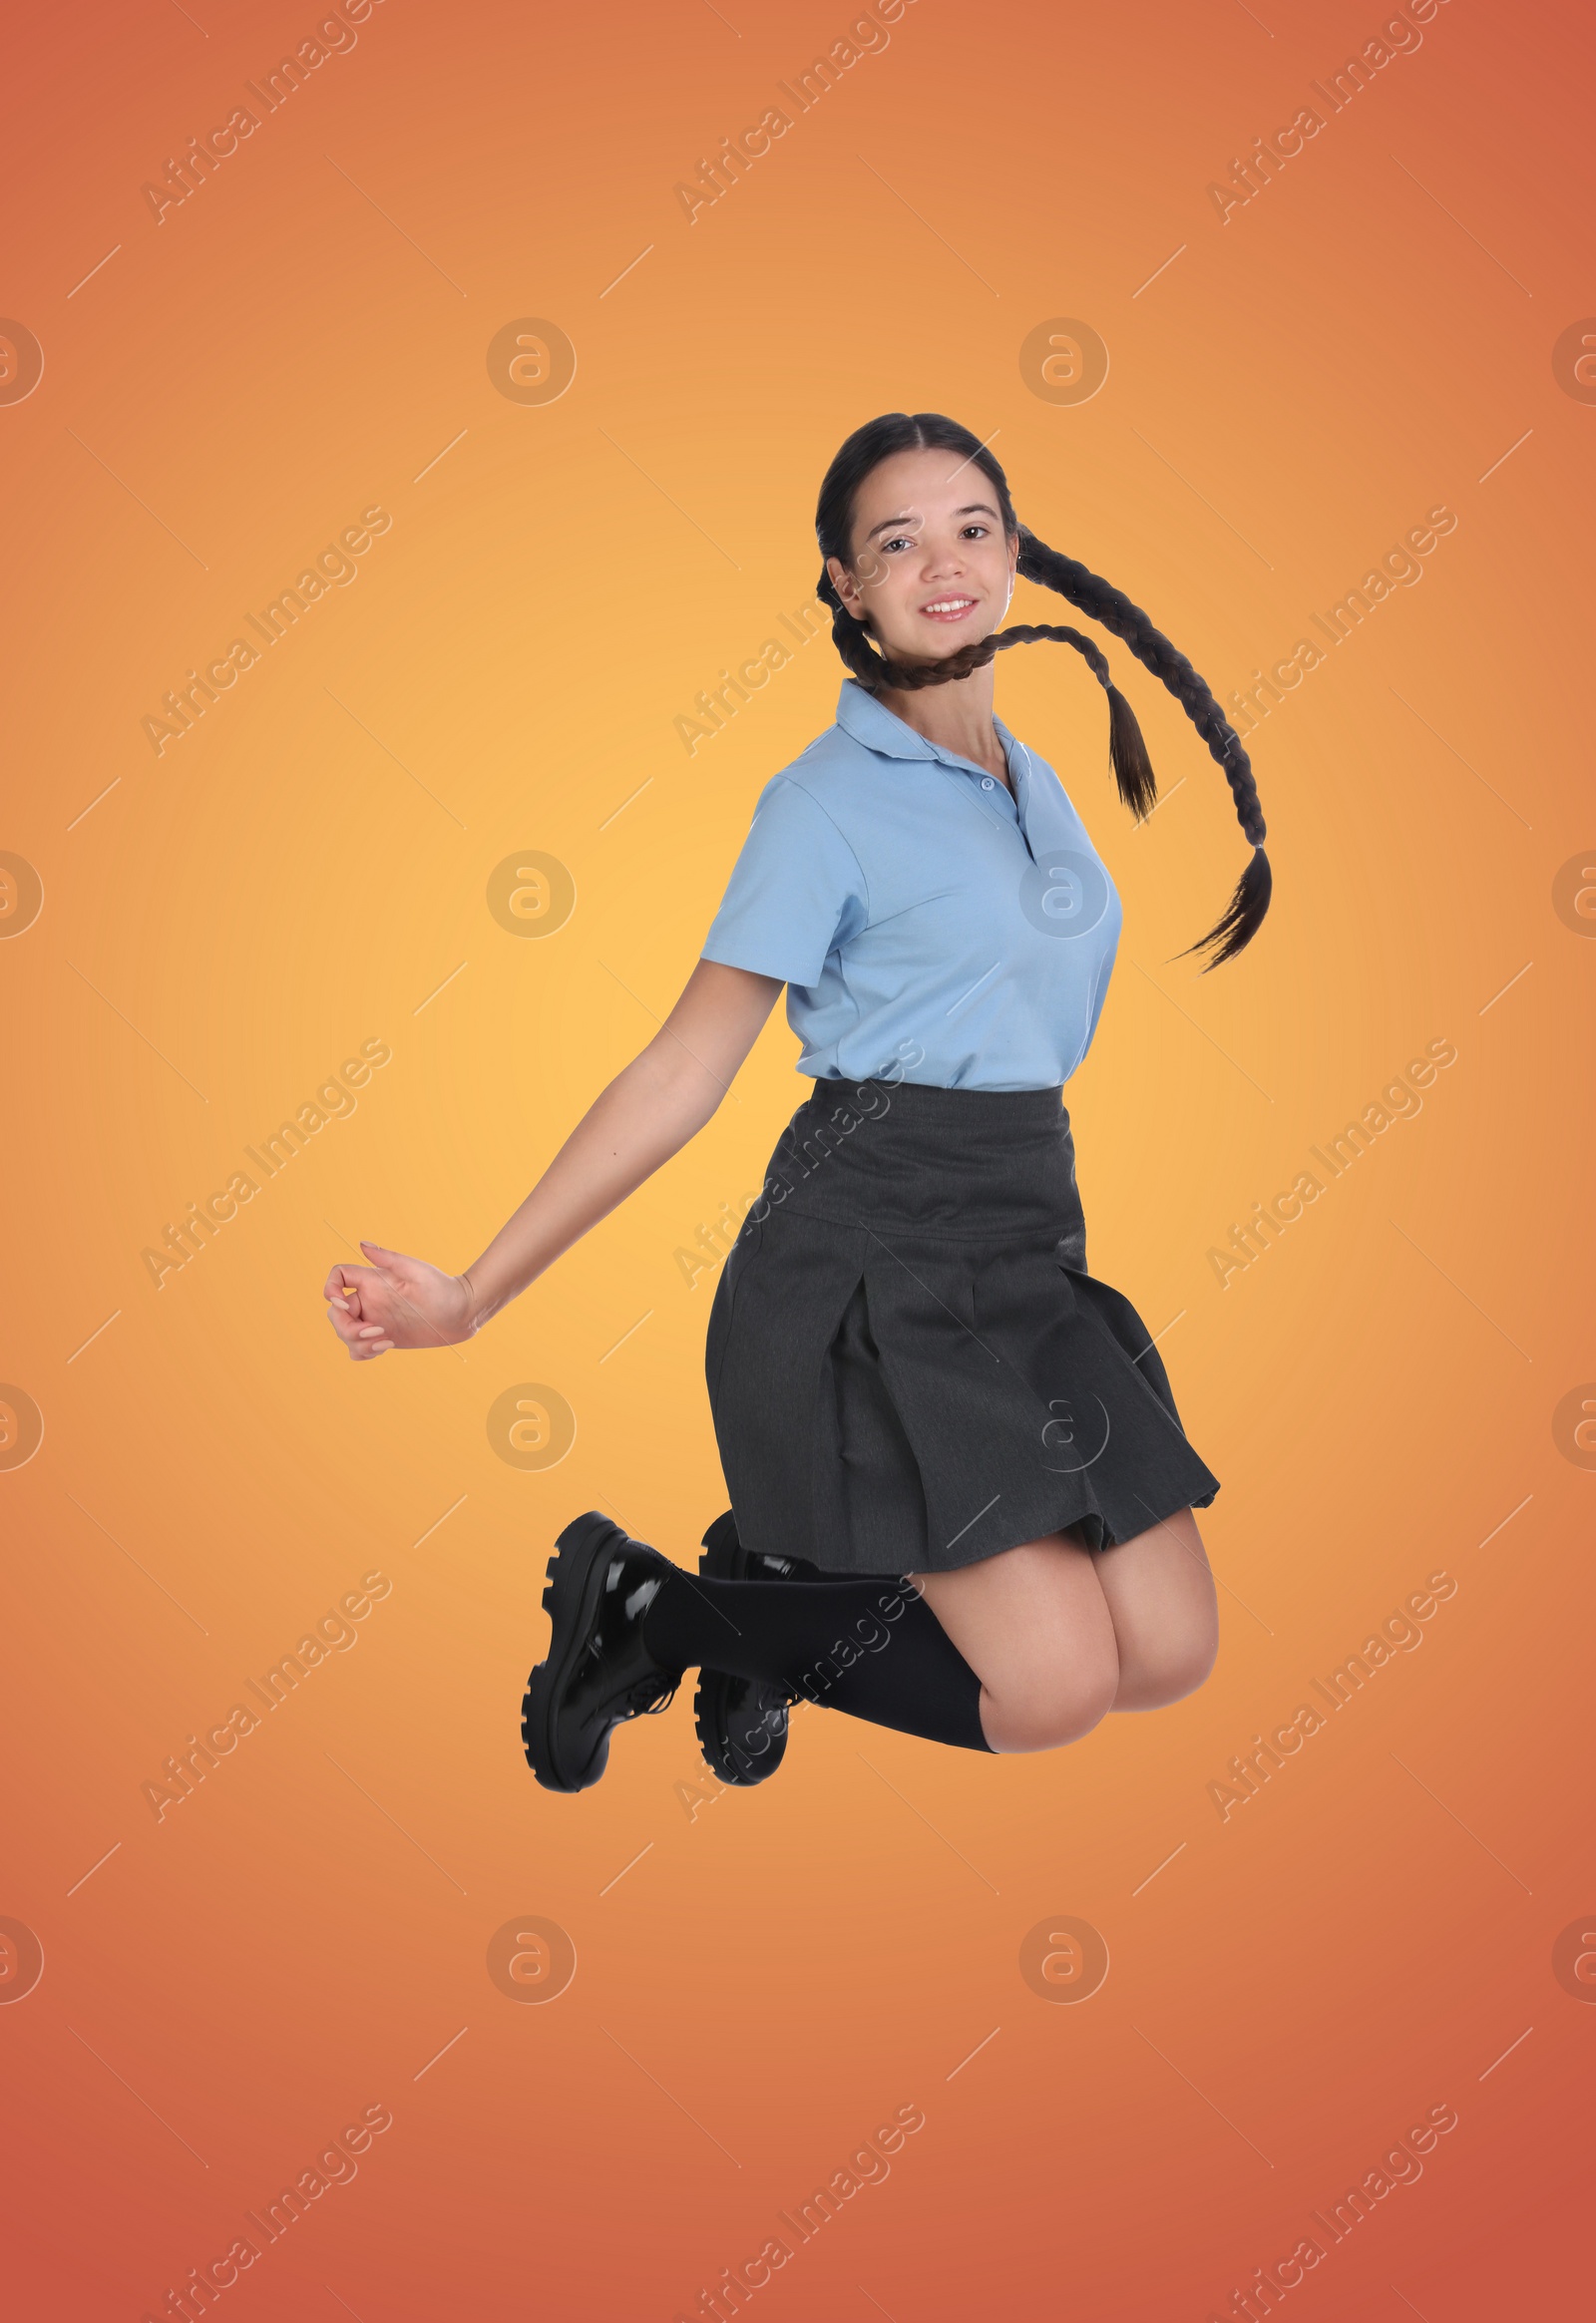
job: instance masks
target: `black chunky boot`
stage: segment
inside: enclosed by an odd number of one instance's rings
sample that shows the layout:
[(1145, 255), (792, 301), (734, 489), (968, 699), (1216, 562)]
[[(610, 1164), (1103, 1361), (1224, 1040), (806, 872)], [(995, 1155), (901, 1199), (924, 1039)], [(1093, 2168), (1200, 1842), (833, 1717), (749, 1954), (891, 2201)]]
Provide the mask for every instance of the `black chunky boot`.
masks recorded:
[[(780, 1765), (788, 1740), (789, 1710), (796, 1696), (779, 1682), (747, 1678), (702, 1668), (694, 1702), (696, 1732), (705, 1760), (724, 1784), (750, 1786), (766, 1779)], [(809, 1563), (743, 1550), (729, 1509), (706, 1531), (698, 1567), (702, 1576), (724, 1580), (788, 1581), (835, 1579)]]
[(653, 1548), (633, 1540), (601, 1513), (590, 1511), (570, 1524), (558, 1538), (542, 1600), (553, 1626), (548, 1658), (533, 1669), (524, 1700), (522, 1734), (529, 1762), (543, 1787), (571, 1793), (594, 1785), (606, 1769), (610, 1734), (618, 1723), (668, 1708), (684, 1673), (660, 1666), (643, 1643), (643, 1619), (664, 1581), (680, 1570)]

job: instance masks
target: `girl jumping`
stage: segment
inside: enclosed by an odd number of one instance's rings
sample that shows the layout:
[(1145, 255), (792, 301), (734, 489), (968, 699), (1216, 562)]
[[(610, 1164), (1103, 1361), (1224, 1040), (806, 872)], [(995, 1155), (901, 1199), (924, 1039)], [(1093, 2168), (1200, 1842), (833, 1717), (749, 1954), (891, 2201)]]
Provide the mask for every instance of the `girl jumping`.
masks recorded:
[(332, 1324), (354, 1359), (466, 1340), (692, 1138), (714, 1114), (782, 990), (813, 1091), (783, 1132), (716, 1287), (705, 1353), (709, 1399), (732, 1508), (708, 1528), (696, 1576), (592, 1511), (559, 1535), (544, 1596), (553, 1634), (525, 1694), (522, 1740), (541, 1784), (575, 1792), (599, 1780), (617, 1725), (665, 1707), (692, 1668), (701, 1747), (723, 1781), (758, 1783), (781, 1761), (790, 1707), (801, 1697), (887, 1727), (979, 1751), (1034, 1751), (1078, 1740), (1106, 1714), (1171, 1704), (1202, 1683), (1218, 1649), (1215, 1588), (1194, 1516), (1219, 1486), (1185, 1436), (1162, 1360), (1130, 1301), (1089, 1273), (1064, 1087), (1086, 1054), (1102, 1007), (1122, 921), (1115, 889), (1057, 775), (995, 716), (995, 656), (1001, 647), (1048, 638), (1075, 646), (1109, 695), (1111, 762), (1122, 800), (1143, 817), (1157, 794), (1140, 731), (1097, 643), (1069, 626), (1001, 627), (1016, 576), (1053, 590), (1116, 637), (1178, 697), (1227, 779), (1252, 855), (1226, 911), (1197, 946), (1216, 967), (1252, 940), (1270, 903), (1265, 828), (1247, 755), (1202, 678), (1129, 598), (1017, 523), (1001, 466), (968, 429), (941, 415), (893, 413), (850, 435), (825, 476), (815, 520), (834, 640), (846, 666), (835, 723), (767, 784), (698, 962), (661, 1030), (597, 1099), (515, 1215), (460, 1276), (365, 1242), (369, 1266), (333, 1268), (324, 1287)]

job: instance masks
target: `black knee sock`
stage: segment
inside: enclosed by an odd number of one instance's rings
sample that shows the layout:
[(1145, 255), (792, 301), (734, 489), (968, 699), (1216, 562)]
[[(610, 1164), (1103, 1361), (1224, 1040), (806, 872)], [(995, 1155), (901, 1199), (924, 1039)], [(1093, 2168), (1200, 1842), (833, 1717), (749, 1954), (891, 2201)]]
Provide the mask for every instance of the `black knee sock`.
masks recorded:
[(981, 1682), (919, 1593), (909, 1581), (840, 1579), (793, 1582), (730, 1581), (682, 1575), (666, 1581), (644, 1617), (644, 1643), (667, 1668), (702, 1667), (789, 1687), (796, 1695), (867, 1721), (957, 1746), (989, 1751), (980, 1716)]

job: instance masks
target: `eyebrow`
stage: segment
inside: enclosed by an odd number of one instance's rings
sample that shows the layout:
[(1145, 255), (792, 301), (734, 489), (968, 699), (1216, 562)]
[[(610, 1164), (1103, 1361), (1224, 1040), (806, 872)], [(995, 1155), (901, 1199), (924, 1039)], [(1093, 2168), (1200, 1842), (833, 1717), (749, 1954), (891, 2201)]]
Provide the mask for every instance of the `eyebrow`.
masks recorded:
[[(866, 541), (872, 540), (877, 533), (895, 528), (911, 521), (912, 512), (904, 512), (872, 528), (865, 536)], [(998, 513), (990, 504), (976, 503), (967, 505), (953, 512), (956, 517), (982, 513), (996, 518)]]

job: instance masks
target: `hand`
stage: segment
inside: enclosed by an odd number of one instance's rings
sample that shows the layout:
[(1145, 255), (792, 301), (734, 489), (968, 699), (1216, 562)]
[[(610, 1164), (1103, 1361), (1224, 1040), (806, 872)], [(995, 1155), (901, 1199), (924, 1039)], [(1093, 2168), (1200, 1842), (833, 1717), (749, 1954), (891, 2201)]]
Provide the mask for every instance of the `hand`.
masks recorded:
[(360, 1267), (334, 1266), (324, 1286), (329, 1318), (354, 1360), (363, 1360), (396, 1348), (415, 1349), (452, 1345), (470, 1338), (476, 1329), (475, 1301), (468, 1282), (424, 1262), (363, 1241), (360, 1246), (372, 1264)]

